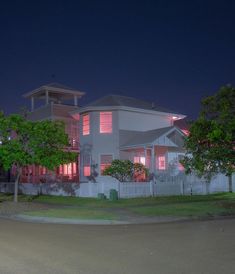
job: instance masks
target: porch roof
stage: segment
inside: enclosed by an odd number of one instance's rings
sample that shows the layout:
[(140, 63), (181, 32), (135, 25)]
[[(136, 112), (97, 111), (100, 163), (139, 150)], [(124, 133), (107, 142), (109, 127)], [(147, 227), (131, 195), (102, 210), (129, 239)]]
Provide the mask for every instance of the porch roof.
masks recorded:
[(133, 137), (127, 141), (127, 142), (120, 146), (121, 151), (122, 150), (135, 147), (144, 147), (154, 145), (159, 145), (166, 146), (177, 147), (177, 144), (176, 144), (166, 137), (172, 132), (177, 131), (181, 136), (185, 137), (186, 135), (178, 128), (174, 126), (169, 126), (171, 127), (167, 127), (148, 131), (142, 132), (135, 132)]

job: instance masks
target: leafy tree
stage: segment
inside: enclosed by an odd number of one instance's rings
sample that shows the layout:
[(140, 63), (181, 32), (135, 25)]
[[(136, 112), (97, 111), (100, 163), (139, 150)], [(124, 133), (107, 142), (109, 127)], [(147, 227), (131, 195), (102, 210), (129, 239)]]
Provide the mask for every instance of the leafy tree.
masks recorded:
[(1, 114), (0, 117), (0, 137), (1, 141), (0, 146), (0, 161), (6, 171), (7, 170), (14, 166), (16, 171), (15, 187), (14, 194), (14, 201), (17, 202), (18, 198), (18, 185), (22, 172), (23, 167), (34, 164), (43, 166), (50, 170), (52, 170), (62, 164), (71, 162), (75, 160), (76, 154), (65, 150), (65, 148), (69, 146), (68, 136), (65, 132), (63, 123), (58, 121), (51, 121), (47, 120), (43, 121), (32, 121), (26, 120), (23, 116), (15, 114), (8, 116)]
[(144, 175), (146, 176), (148, 173), (147, 169), (141, 164), (132, 163), (130, 160), (119, 160), (117, 159), (112, 161), (111, 165), (104, 170), (103, 175), (107, 175), (111, 176), (115, 178), (121, 182), (133, 180), (138, 178), (139, 176)]
[(228, 176), (229, 187), (229, 191), (232, 192), (232, 174), (235, 170), (235, 88), (228, 86), (223, 87), (213, 96), (208, 97), (202, 100), (202, 110), (198, 119), (190, 126), (190, 134), (185, 143), (185, 147), (187, 151), (186, 157), (183, 159), (182, 163), (184, 166), (187, 174), (194, 171), (201, 176), (205, 176), (209, 181), (214, 174), (222, 173)]

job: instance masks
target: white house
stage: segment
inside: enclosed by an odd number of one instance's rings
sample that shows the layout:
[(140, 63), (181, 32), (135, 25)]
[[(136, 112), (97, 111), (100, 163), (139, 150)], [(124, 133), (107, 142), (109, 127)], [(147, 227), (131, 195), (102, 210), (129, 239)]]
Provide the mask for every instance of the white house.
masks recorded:
[[(79, 182), (88, 181), (87, 177), (91, 174), (92, 166), (96, 166), (96, 170), (100, 176), (105, 167), (109, 165), (113, 159), (128, 159), (134, 162), (142, 163), (153, 172), (157, 172), (168, 169), (171, 163), (177, 164), (179, 169), (181, 169), (179, 162), (180, 155), (184, 154), (183, 143), (185, 135), (184, 131), (178, 127), (174, 126), (175, 122), (185, 118), (185, 115), (171, 111), (161, 107), (154, 103), (119, 95), (108, 95), (93, 102), (85, 106), (80, 107), (78, 101), (85, 93), (59, 84), (51, 83), (23, 95), (31, 101), (31, 111), (28, 119), (34, 120), (49, 119), (53, 120), (57, 119), (65, 121), (66, 126), (66, 130), (69, 135), (70, 141), (70, 149), (78, 153), (78, 158), (77, 162), (66, 165), (61, 165), (56, 172), (57, 176), (63, 181)], [(22, 181), (27, 181), (27, 177), (30, 172), (33, 177), (35, 182), (48, 172), (42, 167), (29, 167), (31, 172), (25, 170), (25, 179)]]
[(105, 167), (111, 164), (113, 159), (128, 159), (134, 162), (138, 162), (143, 164), (153, 172), (157, 172), (161, 170), (166, 170), (172, 161), (177, 162), (180, 170), (181, 167), (178, 161), (180, 155), (184, 154), (183, 144), (185, 136), (184, 132), (174, 125), (174, 121), (185, 118), (185, 116), (160, 107), (152, 103), (129, 97), (117, 95), (108, 95), (85, 106), (71, 112), (74, 118), (79, 117), (80, 163), (80, 181), (87, 180), (87, 176), (89, 176), (91, 171), (91, 165), (97, 165), (97, 172), (101, 175)]

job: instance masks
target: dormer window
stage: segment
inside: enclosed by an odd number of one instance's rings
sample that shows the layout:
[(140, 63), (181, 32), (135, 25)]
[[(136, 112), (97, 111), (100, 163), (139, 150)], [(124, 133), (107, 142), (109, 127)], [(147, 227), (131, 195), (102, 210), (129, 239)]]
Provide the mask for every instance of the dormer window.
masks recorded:
[(100, 112), (100, 133), (112, 133), (112, 112)]
[(85, 114), (85, 116), (84, 114), (82, 118), (83, 124), (83, 135), (89, 135), (90, 133), (90, 118), (89, 114)]

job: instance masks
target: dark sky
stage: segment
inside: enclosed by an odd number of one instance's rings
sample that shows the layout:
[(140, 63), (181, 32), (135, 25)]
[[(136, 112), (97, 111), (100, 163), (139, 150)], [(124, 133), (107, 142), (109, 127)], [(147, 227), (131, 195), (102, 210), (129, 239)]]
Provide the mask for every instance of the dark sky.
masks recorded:
[(123, 94), (156, 102), (160, 105), (186, 114), (191, 118), (197, 117), (201, 98), (214, 93), (221, 86), (229, 83), (235, 86), (235, 1), (221, 0), (206, 1), (154, 0), (130, 1), (114, 0), (104, 1), (100, 0), (92, 1), (87, 0), (77, 1), (9, 1), (0, 3), (0, 82), (1, 94), (0, 107), (9, 113), (16, 111), (22, 106), (28, 103), (25, 99), (21, 98), (22, 94), (49, 82), (57, 82), (87, 92), (82, 104), (102, 96), (111, 93)]

